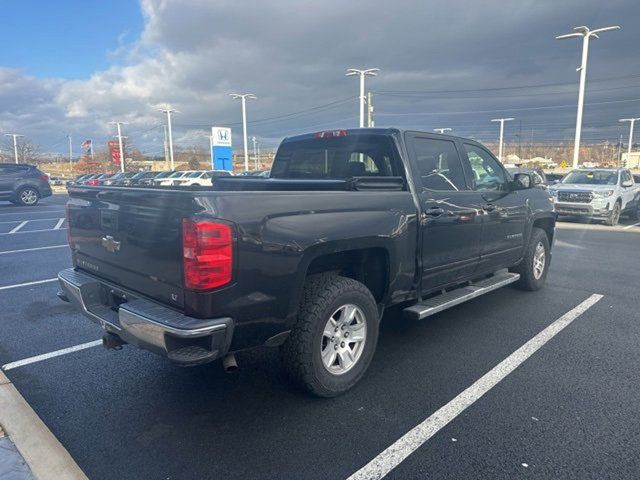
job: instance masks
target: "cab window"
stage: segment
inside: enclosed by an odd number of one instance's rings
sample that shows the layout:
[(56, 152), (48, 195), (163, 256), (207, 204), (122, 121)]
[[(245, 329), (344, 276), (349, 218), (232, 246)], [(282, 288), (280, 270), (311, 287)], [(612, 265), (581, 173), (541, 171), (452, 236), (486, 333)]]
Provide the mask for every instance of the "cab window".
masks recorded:
[(465, 143), (464, 145), (470, 165), (472, 174), (472, 189), (478, 191), (506, 191), (507, 182), (504, 171), (497, 160), (483, 148), (475, 145)]

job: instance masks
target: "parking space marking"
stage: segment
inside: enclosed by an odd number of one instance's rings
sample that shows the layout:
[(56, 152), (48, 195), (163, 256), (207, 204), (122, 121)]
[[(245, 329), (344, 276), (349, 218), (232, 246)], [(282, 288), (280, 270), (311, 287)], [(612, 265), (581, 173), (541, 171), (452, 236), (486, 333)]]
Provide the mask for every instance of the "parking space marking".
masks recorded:
[[(17, 234), (34, 233), (56, 231), (66, 230), (66, 226), (65, 228), (51, 229), (28, 230), (26, 231), (13, 231), (5, 233), (0, 233), (0, 235), (10, 235)], [(27, 222), (22, 222), (25, 223)]]
[(22, 222), (7, 233), (12, 234), (13, 234), (17, 232), (29, 222), (27, 221), (22, 221)]
[(58, 281), (58, 278), (54, 278), (52, 279), (40, 280), (36, 281), (17, 284), (5, 286), (0, 286), (0, 290), (4, 290), (22, 287), (27, 286), (40, 284), (53, 282)]
[(10, 213), (0, 213), (0, 216), (5, 216), (9, 215), (14, 216), (18, 215), (35, 214), (63, 214), (66, 212), (63, 210), (55, 210), (57, 211), (49, 210), (42, 210), (38, 211), (18, 211)]
[(20, 253), (34, 251), (50, 249), (69, 247), (67, 246), (69, 245), (65, 244), (63, 245), (59, 245), (40, 247), (31, 248), (15, 250), (4, 251), (0, 251), (0, 255), (5, 254)]
[(60, 218), (54, 227), (54, 231), (55, 230), (61, 229), (60, 228), (65, 221), (65, 218)]
[[(33, 219), (27, 221), (32, 222), (37, 222), (54, 220), (58, 220), (60, 218), (58, 217), (49, 217), (51, 218)], [(7, 224), (18, 223), (22, 221), (20, 220), (12, 220), (10, 221), (0, 221), (0, 224)]]
[(519, 366), (576, 319), (604, 297), (599, 294), (593, 294), (577, 306), (563, 315), (531, 339), (488, 372), (473, 384), (421, 423), (404, 435), (367, 464), (347, 479), (351, 480), (380, 479), (384, 477), (427, 441), (511, 373)]
[(1, 367), (4, 371), (11, 370), (23, 366), (31, 364), (52, 358), (83, 350), (97, 346), (102, 344), (102, 340), (97, 340), (85, 343), (43, 354), (6, 364)]
[(623, 230), (627, 230), (637, 226), (640, 226), (640, 222), (637, 223), (623, 227)]

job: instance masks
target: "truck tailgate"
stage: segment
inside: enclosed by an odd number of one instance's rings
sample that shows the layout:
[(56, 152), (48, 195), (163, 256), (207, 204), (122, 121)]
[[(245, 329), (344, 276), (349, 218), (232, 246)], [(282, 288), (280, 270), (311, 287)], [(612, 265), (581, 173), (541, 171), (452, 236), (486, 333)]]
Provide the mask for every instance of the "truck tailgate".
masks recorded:
[(126, 289), (138, 292), (175, 307), (183, 307), (183, 281), (181, 219), (193, 214), (193, 199), (188, 192), (160, 192), (153, 190), (114, 188), (79, 188), (70, 190), (70, 199), (68, 204), (69, 234), (76, 266), (94, 275), (110, 281)]

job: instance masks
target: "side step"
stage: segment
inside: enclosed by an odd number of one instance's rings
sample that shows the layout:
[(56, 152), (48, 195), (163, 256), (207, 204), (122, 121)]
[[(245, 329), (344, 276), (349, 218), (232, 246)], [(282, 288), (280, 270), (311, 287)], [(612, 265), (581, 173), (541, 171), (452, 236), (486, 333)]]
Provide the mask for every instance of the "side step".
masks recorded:
[(404, 314), (409, 318), (417, 320), (422, 319), (469, 300), (490, 292), (517, 281), (520, 277), (518, 273), (500, 272), (493, 276), (460, 288), (435, 296), (403, 310)]

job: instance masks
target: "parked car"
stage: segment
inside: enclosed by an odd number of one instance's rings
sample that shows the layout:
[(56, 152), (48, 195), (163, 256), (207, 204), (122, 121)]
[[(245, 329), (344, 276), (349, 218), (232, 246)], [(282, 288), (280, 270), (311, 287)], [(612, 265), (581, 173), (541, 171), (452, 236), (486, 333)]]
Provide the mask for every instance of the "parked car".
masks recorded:
[(181, 178), (185, 176), (189, 171), (174, 171), (169, 174), (165, 176), (161, 176), (159, 175), (154, 178), (153, 182), (155, 186), (170, 186), (174, 185), (174, 181)]
[(138, 172), (134, 175), (130, 177), (126, 178), (122, 181), (123, 186), (130, 186), (149, 185), (153, 179), (161, 172), (153, 171), (144, 171), (142, 172)]
[(204, 171), (185, 171), (182, 176), (176, 178), (172, 178), (171, 186), (198, 186), (206, 184), (211, 184), (211, 176), (208, 172)]
[(62, 186), (64, 183), (63, 179), (61, 177), (53, 176), (49, 176), (49, 181), (50, 185), (57, 186)]
[(640, 174), (634, 174), (632, 175), (635, 182), (635, 183), (640, 185)]
[(549, 191), (555, 200), (556, 211), (559, 216), (568, 216), (602, 220), (611, 226), (617, 225), (622, 214), (627, 214), (636, 219), (640, 219), (640, 185), (636, 184), (633, 177), (628, 169), (576, 169), (567, 174), (561, 182), (550, 187)]
[(104, 329), (104, 345), (116, 348), (126, 343), (155, 352), (184, 367), (223, 358), (223, 365), (234, 365), (234, 352), (260, 346), (280, 346), (285, 369), (296, 382), (317, 396), (336, 396), (354, 386), (366, 372), (376, 348), (380, 318), (385, 308), (398, 305), (408, 318), (421, 319), (510, 283), (529, 291), (542, 288), (548, 271), (555, 228), (555, 214), (549, 194), (534, 187), (532, 175), (517, 172), (512, 179), (494, 155), (478, 142), (453, 136), (394, 129), (360, 129), (321, 132), (284, 139), (276, 154), (270, 178), (216, 178), (216, 190), (161, 190), (135, 191), (105, 187), (71, 187), (68, 205), (68, 229), (73, 267), (60, 272), (61, 299), (69, 302)]
[(122, 186), (125, 179), (133, 177), (137, 172), (119, 172), (104, 180), (103, 183), (106, 186)]
[(66, 184), (67, 187), (77, 184), (79, 184), (86, 178), (94, 174), (81, 174), (72, 179), (67, 181)]
[(27, 206), (35, 206), (41, 199), (52, 195), (52, 191), (49, 182), (49, 177), (33, 165), (27, 164), (12, 164), (0, 163), (0, 200), (4, 200), (18, 205)]
[(96, 179), (101, 175), (103, 174), (99, 173), (93, 173), (84, 176), (79, 180), (78, 180), (74, 183), (77, 185), (87, 185), (89, 181)]
[(111, 178), (115, 174), (111, 173), (101, 173), (103, 174), (98, 174), (90, 178), (83, 181), (83, 184), (86, 185), (94, 186), (103, 185), (105, 181)]

